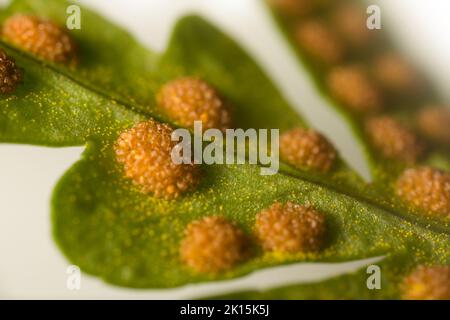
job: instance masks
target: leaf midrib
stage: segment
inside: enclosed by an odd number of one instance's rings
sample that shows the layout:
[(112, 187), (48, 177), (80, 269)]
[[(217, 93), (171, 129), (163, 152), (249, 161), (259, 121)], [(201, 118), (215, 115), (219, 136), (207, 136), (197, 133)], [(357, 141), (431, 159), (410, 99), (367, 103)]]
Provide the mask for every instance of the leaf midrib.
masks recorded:
[[(0, 45), (5, 47), (12, 51), (23, 58), (33, 63), (49, 69), (55, 73), (66, 78), (77, 85), (102, 97), (107, 100), (115, 102), (117, 106), (118, 105), (128, 110), (144, 117), (149, 117), (154, 119), (162, 123), (168, 122), (167, 120), (160, 117), (143, 111), (144, 106), (137, 104), (134, 105), (131, 103), (108, 94), (107, 90), (103, 90), (92, 85), (92, 84), (81, 81), (69, 73), (57, 68), (55, 64), (49, 63), (37, 58), (33, 55), (27, 52), (20, 50), (16, 47), (11, 45), (3, 40), (0, 39)], [(138, 108), (139, 105), (142, 108)]]

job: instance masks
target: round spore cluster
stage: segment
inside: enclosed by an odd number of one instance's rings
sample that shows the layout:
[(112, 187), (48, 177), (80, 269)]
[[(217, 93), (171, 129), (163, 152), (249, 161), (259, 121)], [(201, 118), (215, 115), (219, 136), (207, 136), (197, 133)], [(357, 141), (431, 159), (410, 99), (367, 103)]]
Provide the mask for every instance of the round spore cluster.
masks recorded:
[(378, 88), (374, 83), (367, 72), (362, 68), (358, 66), (339, 66), (332, 69), (327, 76), (327, 85), (332, 95), (343, 104), (352, 111), (360, 113), (368, 113), (380, 110), (382, 106), (382, 97)]
[(410, 163), (414, 163), (422, 154), (424, 150), (424, 146), (423, 144), (413, 131), (406, 127), (395, 119), (389, 116), (377, 116), (369, 119), (366, 123), (366, 131), (376, 149), (380, 151), (385, 158)]
[(284, 205), (277, 202), (270, 207), (257, 214), (255, 225), (255, 232), (257, 237), (260, 241), (263, 248), (268, 251), (274, 251), (291, 253), (302, 252), (312, 252), (320, 250), (324, 244), (326, 236), (326, 220), (324, 215), (311, 207), (288, 202)]
[(185, 236), (181, 244), (180, 250), (181, 260), (190, 267), (198, 272), (209, 273), (214, 273), (229, 270), (248, 256), (249, 252), (248, 239), (244, 232), (226, 219), (227, 218), (216, 216), (210, 216), (195, 221), (189, 224), (185, 231)]
[(172, 128), (165, 124), (161, 124), (149, 119), (148, 121), (139, 123), (133, 127), (121, 133), (114, 146), (117, 161), (124, 166), (124, 172), (126, 177), (131, 179), (137, 185), (139, 185), (144, 193), (153, 193), (154, 196), (169, 199), (174, 198), (196, 186), (199, 182), (200, 176), (199, 168), (193, 164), (176, 164), (172, 161), (171, 152), (176, 144), (171, 138)]
[(298, 24), (295, 30), (295, 38), (299, 46), (305, 50), (305, 52), (315, 60), (327, 64), (334, 64), (342, 60), (344, 53), (344, 47), (336, 34), (323, 22), (319, 20), (308, 20)]
[(72, 64), (76, 63), (76, 47), (74, 42), (68, 33), (63, 28), (51, 21), (41, 19), (37, 17), (29, 15), (18, 14), (9, 18), (4, 22), (2, 30), (2, 36), (8, 41), (18, 47), (51, 62), (67, 64)]
[(422, 134), (432, 141), (436, 143), (441, 144), (448, 146), (450, 145), (450, 109), (447, 107), (434, 106), (430, 106), (421, 110), (418, 115), (417, 118), (418, 127)]
[(0, 49), (0, 94), (9, 94), (14, 92), (19, 84), (23, 81), (23, 73), (21, 69), (17, 67), (15, 61), (12, 57), (8, 56), (4, 50)]
[(230, 106), (220, 97), (215, 89), (205, 82), (199, 79), (191, 77), (184, 77), (172, 81), (164, 85), (160, 90), (157, 96), (158, 103), (167, 115), (182, 126), (190, 128), (194, 127), (194, 121), (202, 121), (203, 129), (217, 128), (223, 131), (231, 127), (232, 121), (232, 115)]
[(390, 53), (379, 55), (374, 61), (373, 72), (375, 77), (380, 85), (381, 86), (391, 92), (400, 93), (411, 94), (418, 91), (421, 87), (421, 80), (416, 70), (402, 57), (396, 54)]
[(310, 169), (325, 172), (329, 171), (333, 164), (337, 156), (337, 152), (331, 143), (321, 134), (311, 129), (294, 128), (281, 135), (280, 140), (280, 154), (281, 158), (290, 164), (300, 169)]
[(402, 287), (403, 299), (410, 300), (450, 300), (450, 266), (422, 266), (424, 265), (418, 267), (406, 277), (403, 279)]
[(396, 194), (407, 203), (415, 207), (424, 210), (427, 214), (446, 216), (450, 216), (450, 173), (430, 167), (423, 167), (411, 168), (404, 171), (398, 179), (396, 183)]
[(367, 15), (363, 7), (360, 6), (353, 3), (345, 3), (338, 6), (333, 12), (332, 18), (333, 26), (337, 31), (338, 34), (353, 48), (358, 49), (366, 47), (374, 40), (374, 31), (368, 29), (366, 25)]

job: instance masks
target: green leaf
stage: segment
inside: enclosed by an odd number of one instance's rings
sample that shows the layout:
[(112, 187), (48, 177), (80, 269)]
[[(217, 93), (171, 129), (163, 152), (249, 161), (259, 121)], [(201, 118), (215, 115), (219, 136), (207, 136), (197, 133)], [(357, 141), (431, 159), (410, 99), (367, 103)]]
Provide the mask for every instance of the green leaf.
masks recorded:
[[(62, 178), (55, 189), (52, 201), (53, 233), (56, 241), (69, 260), (84, 271), (117, 285), (144, 288), (166, 288), (196, 282), (235, 278), (262, 268), (303, 261), (321, 261), (336, 262), (385, 255), (389, 276), (386, 284), (389, 296), (397, 296), (399, 279), (409, 267), (418, 263), (448, 263), (450, 259), (448, 249), (450, 243), (448, 223), (420, 217), (395, 199), (391, 185), (383, 185), (383, 191), (365, 183), (340, 160), (329, 174), (300, 171), (282, 163), (280, 174), (272, 176), (260, 176), (260, 167), (251, 165), (202, 166), (202, 183), (195, 191), (172, 201), (157, 199), (141, 193), (126, 179), (116, 161), (112, 146), (120, 131), (134, 123), (151, 117), (159, 121), (171, 123), (157, 108), (154, 94), (163, 83), (182, 75), (196, 75), (213, 84), (234, 107), (238, 126), (244, 128), (288, 128), (306, 125), (288, 104), (252, 59), (229, 38), (199, 17), (191, 16), (182, 19), (176, 25), (168, 49), (161, 55), (150, 53), (125, 32), (90, 11), (83, 9), (82, 30), (72, 32), (80, 51), (80, 65), (74, 69), (42, 61), (5, 43), (1, 44), (25, 71), (25, 83), (15, 93), (0, 99), (0, 141), (55, 146), (88, 145), (82, 157)], [(252, 258), (228, 272), (216, 275), (195, 273), (179, 261), (179, 244), (185, 227), (190, 221), (209, 215), (224, 215), (251, 234), (256, 214), (276, 201), (288, 201), (312, 205), (327, 216), (329, 231), (326, 250), (312, 254), (288, 254), (263, 253), (255, 243)], [(303, 285), (264, 293), (268, 297), (308, 297), (321, 290), (317, 297), (335, 294), (339, 289), (353, 287), (347, 293), (354, 298), (366, 287), (359, 274), (355, 276), (345, 276), (316, 285)], [(54, 0), (16, 0), (0, 15), (1, 19), (18, 12), (28, 12), (64, 23), (66, 2)]]
[[(299, 64), (303, 66), (314, 83), (317, 90), (332, 108), (336, 109), (347, 124), (353, 131), (356, 138), (355, 142), (359, 143), (365, 152), (367, 160), (371, 169), (373, 183), (374, 187), (383, 190), (387, 184), (391, 184), (394, 180), (408, 165), (400, 161), (386, 159), (379, 150), (374, 147), (364, 127), (364, 123), (366, 119), (366, 114), (354, 112), (344, 103), (334, 99), (327, 85), (327, 74), (334, 65), (327, 65), (320, 62), (302, 49), (295, 37), (295, 29), (298, 24), (309, 19), (322, 22), (330, 29), (337, 28), (333, 23), (333, 14), (339, 7), (352, 4), (361, 9), (365, 15), (364, 1), (347, 0), (336, 2), (319, 2), (312, 5), (313, 9), (311, 13), (305, 17), (298, 17), (284, 14), (274, 6), (272, 6), (270, 0), (265, 0), (266, 5), (281, 33), (298, 59)], [(423, 72), (417, 72), (423, 84), (423, 89), (396, 94), (383, 89), (383, 115), (388, 115), (400, 120), (401, 122), (409, 124), (415, 129), (415, 116), (418, 110), (430, 104), (445, 105), (433, 88), (431, 81), (424, 76)], [(384, 28), (380, 30), (371, 30), (372, 36), (368, 45), (364, 47), (348, 50), (350, 46), (347, 42), (347, 55), (336, 65), (349, 66), (353, 65), (372, 66), (374, 58), (378, 55), (398, 52), (393, 42), (387, 34), (383, 33)], [(429, 165), (448, 170), (450, 166), (450, 150), (448, 146), (438, 145), (429, 141), (428, 142), (426, 155), (419, 159), (418, 164)], [(345, 43), (344, 37), (340, 37), (343, 43)], [(358, 28), (353, 25), (353, 29)], [(366, 28), (365, 24), (361, 28)]]
[[(294, 34), (297, 24), (310, 19), (317, 19), (325, 24), (330, 28), (334, 28), (333, 21), (333, 14), (336, 9), (343, 5), (353, 4), (362, 8), (363, 14), (365, 11), (363, 5), (360, 1), (349, 0), (336, 2), (325, 1), (314, 4), (312, 12), (307, 17), (299, 17), (283, 14), (270, 6), (271, 1), (266, 0), (266, 4), (281, 32), (298, 58), (298, 62), (307, 70), (309, 76), (314, 82), (318, 91), (332, 108), (336, 109), (346, 123), (353, 131), (355, 138), (355, 143), (361, 144), (372, 172), (372, 180), (369, 187), (357, 194), (378, 205), (391, 208), (406, 218), (426, 225), (430, 224), (438, 228), (441, 226), (443, 231), (450, 232), (450, 218), (438, 219), (430, 217), (423, 217), (423, 212), (406, 207), (394, 196), (393, 185), (400, 174), (408, 167), (413, 165), (399, 161), (386, 159), (379, 150), (374, 147), (364, 127), (365, 122), (370, 115), (352, 112), (347, 106), (333, 98), (327, 87), (326, 80), (328, 72), (332, 66), (321, 64), (301, 48), (295, 38)], [(418, 75), (423, 83), (423, 91), (395, 94), (384, 91), (384, 109), (381, 115), (391, 116), (410, 126), (418, 136), (415, 117), (420, 109), (432, 103), (439, 104), (440, 98), (433, 89), (431, 82), (418, 71)], [(367, 66), (371, 66), (373, 58), (387, 52), (397, 52), (392, 40), (385, 34), (379, 34), (383, 31), (375, 30), (375, 35), (368, 47), (350, 50), (350, 52), (338, 65), (351, 65), (355, 64)], [(423, 165), (436, 167), (445, 170), (450, 170), (450, 150), (448, 146), (427, 141), (426, 153), (415, 165)], [(420, 137), (424, 141), (426, 137)]]
[[(260, 268), (298, 261), (344, 261), (399, 252), (409, 252), (415, 261), (448, 261), (449, 234), (434, 232), (410, 223), (386, 211), (365, 202), (307, 181), (280, 174), (272, 176), (260, 176), (258, 166), (242, 165), (227, 166), (221, 165), (205, 167), (201, 185), (196, 191), (177, 200), (168, 201), (160, 200), (142, 194), (128, 181), (122, 179), (122, 173), (114, 159), (113, 149), (103, 149), (103, 145), (94, 143), (89, 145), (83, 157), (60, 181), (53, 196), (53, 217), (55, 238), (69, 259), (87, 272), (103, 277), (106, 281), (123, 286), (153, 288), (177, 286), (193, 282), (236, 277)], [(316, 208), (327, 215), (330, 230), (327, 249), (318, 254), (264, 254), (256, 248), (252, 259), (229, 272), (217, 275), (206, 275), (193, 272), (179, 262), (179, 245), (184, 229), (189, 222), (204, 216), (213, 215), (226, 216), (250, 234), (257, 212), (271, 205), (274, 201), (292, 201), (298, 203), (311, 203)]]

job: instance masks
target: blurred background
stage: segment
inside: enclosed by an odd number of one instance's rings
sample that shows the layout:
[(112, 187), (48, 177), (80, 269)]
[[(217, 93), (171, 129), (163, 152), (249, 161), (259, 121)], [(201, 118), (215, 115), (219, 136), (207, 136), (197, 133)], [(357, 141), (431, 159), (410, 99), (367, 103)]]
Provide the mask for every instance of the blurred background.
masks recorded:
[[(0, 298), (189, 298), (217, 292), (218, 285), (200, 285), (167, 291), (122, 289), (104, 284), (99, 280), (83, 275), (81, 291), (71, 291), (66, 288), (68, 262), (63, 257), (52, 241), (49, 213), (49, 200), (54, 185), (60, 177), (78, 158), (83, 148), (52, 149), (28, 146), (0, 145)], [(323, 131), (333, 141), (349, 163), (363, 176), (371, 179), (359, 148), (351, 143), (349, 129), (333, 113), (315, 89), (310, 79), (277, 29), (262, 0), (84, 0), (76, 2), (100, 13), (128, 30), (152, 50), (163, 51), (174, 22), (185, 13), (200, 13), (224, 30), (249, 52), (272, 79), (286, 98), (316, 127)], [(374, 0), (366, 3), (379, 5), (382, 9), (382, 28), (393, 36), (398, 46), (430, 76), (443, 96), (450, 102), (450, 40), (450, 0)], [(325, 265), (320, 274), (310, 268), (294, 266), (280, 273), (280, 281), (313, 281), (353, 270), (362, 264), (353, 264), (329, 271)], [(268, 275), (262, 274), (256, 281), (263, 281)], [(5, 5), (8, 1), (0, 1), (0, 5)]]

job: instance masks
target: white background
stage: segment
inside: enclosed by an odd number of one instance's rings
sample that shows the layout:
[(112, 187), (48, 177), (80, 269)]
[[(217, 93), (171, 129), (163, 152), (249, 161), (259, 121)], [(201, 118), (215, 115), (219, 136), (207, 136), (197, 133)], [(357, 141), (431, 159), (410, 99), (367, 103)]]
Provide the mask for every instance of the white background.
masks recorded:
[[(57, 180), (78, 158), (83, 148), (52, 149), (28, 146), (0, 145), (0, 298), (178, 298), (197, 297), (204, 294), (223, 293), (236, 288), (265, 288), (291, 282), (315, 281), (344, 272), (349, 272), (372, 262), (364, 261), (331, 266), (324, 264), (301, 264), (260, 272), (243, 280), (204, 285), (199, 285), (171, 290), (131, 290), (110, 286), (95, 278), (83, 274), (81, 291), (71, 291), (66, 288), (67, 270), (68, 264), (52, 241), (50, 236), (49, 201), (52, 189)], [(187, 12), (200, 12), (232, 35), (257, 60), (278, 86), (287, 99), (303, 113), (312, 124), (328, 135), (348, 161), (354, 167), (365, 177), (369, 178), (360, 150), (353, 144), (348, 129), (315, 91), (310, 81), (296, 61), (290, 50), (274, 29), (272, 21), (258, 0), (86, 0), (78, 2), (95, 9), (130, 31), (144, 44), (159, 51), (164, 49), (170, 29), (177, 17)], [(443, 95), (450, 101), (450, 82), (450, 0), (379, 0), (370, 2), (382, 5), (383, 26), (395, 35), (404, 52), (428, 71), (434, 78)]]

